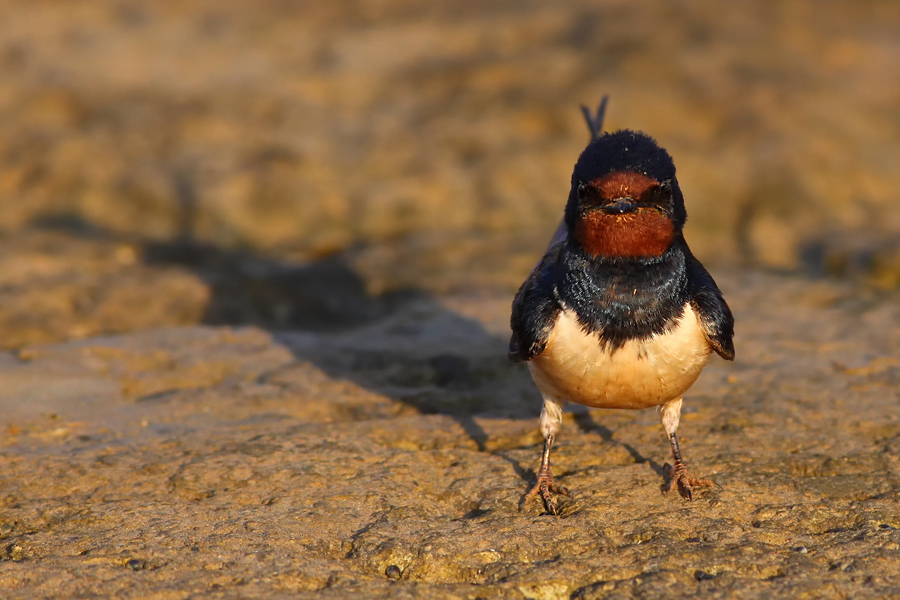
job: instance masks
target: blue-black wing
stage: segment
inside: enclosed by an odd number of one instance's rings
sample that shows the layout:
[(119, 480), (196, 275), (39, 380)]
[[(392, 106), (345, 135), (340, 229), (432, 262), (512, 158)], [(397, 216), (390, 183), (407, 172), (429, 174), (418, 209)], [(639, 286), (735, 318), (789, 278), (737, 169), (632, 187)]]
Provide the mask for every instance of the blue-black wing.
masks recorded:
[(556, 275), (559, 255), (564, 243), (556, 243), (547, 253), (519, 289), (513, 301), (511, 319), (512, 334), (509, 345), (509, 358), (515, 362), (527, 361), (540, 354), (545, 348), (561, 308), (556, 289)]
[(734, 318), (731, 311), (712, 277), (698, 260), (689, 254), (687, 262), (691, 301), (692, 307), (698, 315), (706, 337), (713, 350), (726, 360), (734, 360), (735, 354), (733, 339)]

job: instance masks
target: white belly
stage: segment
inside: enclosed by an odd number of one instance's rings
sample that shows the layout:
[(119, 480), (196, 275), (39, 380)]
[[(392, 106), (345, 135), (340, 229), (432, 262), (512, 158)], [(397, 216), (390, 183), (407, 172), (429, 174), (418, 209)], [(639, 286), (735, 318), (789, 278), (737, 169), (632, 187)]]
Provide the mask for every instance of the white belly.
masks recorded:
[(711, 351), (696, 314), (688, 304), (682, 317), (671, 331), (640, 341), (630, 341), (612, 352), (601, 344), (598, 334), (584, 332), (572, 311), (565, 310), (560, 313), (549, 342), (543, 352), (528, 363), (533, 379), (543, 394), (560, 401), (570, 401), (597, 408), (615, 408), (638, 409), (657, 406), (682, 397), (695, 381), (709, 358)]

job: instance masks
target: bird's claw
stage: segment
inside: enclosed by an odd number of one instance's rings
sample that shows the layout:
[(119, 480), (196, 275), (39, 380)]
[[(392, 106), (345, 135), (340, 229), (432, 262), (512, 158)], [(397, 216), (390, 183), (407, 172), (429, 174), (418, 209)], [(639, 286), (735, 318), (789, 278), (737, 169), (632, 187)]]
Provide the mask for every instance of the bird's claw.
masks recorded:
[(677, 485), (678, 491), (681, 497), (689, 501), (693, 501), (693, 487), (711, 487), (715, 485), (713, 481), (709, 479), (699, 478), (692, 477), (688, 472), (686, 466), (683, 461), (676, 460), (674, 466), (667, 463), (665, 465), (666, 475), (668, 480), (662, 487), (662, 493), (667, 496), (673, 485)]
[(564, 486), (555, 483), (551, 474), (547, 473), (539, 473), (537, 481), (535, 485), (525, 496), (522, 502), (523, 506), (536, 496), (540, 496), (542, 500), (547, 513), (554, 515), (559, 515), (559, 509), (552, 495), (553, 494), (564, 496), (568, 498), (572, 498), (571, 492)]

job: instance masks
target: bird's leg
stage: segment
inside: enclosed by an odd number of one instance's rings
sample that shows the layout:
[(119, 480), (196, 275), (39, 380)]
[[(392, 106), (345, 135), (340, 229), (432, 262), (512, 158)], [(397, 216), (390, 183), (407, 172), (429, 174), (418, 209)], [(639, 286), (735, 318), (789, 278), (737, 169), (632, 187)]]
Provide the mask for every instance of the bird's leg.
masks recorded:
[(525, 504), (535, 496), (540, 495), (547, 512), (554, 515), (558, 515), (558, 508), (553, 498), (552, 494), (558, 494), (571, 497), (571, 494), (566, 487), (556, 484), (551, 473), (549, 458), (551, 449), (554, 439), (554, 435), (549, 435), (544, 442), (544, 449), (540, 468), (537, 475), (537, 481), (534, 487), (524, 497), (523, 504)]
[(556, 484), (551, 473), (550, 460), (550, 452), (557, 433), (560, 427), (562, 416), (562, 404), (552, 399), (546, 397), (541, 415), (541, 430), (544, 436), (544, 445), (541, 463), (537, 476), (537, 481), (534, 487), (527, 493), (522, 502), (523, 505), (539, 494), (547, 512), (554, 515), (558, 515), (558, 508), (551, 494), (557, 494), (571, 497), (569, 490), (563, 486)]
[(687, 468), (681, 456), (676, 434), (672, 432), (669, 437), (674, 459), (674, 466), (666, 465), (669, 481), (663, 486), (663, 493), (667, 495), (673, 484), (677, 482), (677, 487), (680, 495), (685, 499), (689, 501), (693, 499), (692, 487), (710, 487), (714, 485), (713, 481), (709, 479), (692, 477), (687, 470)]
[(709, 479), (694, 478), (690, 475), (682, 458), (676, 434), (676, 430), (680, 420), (680, 412), (682, 404), (682, 398), (660, 406), (661, 420), (669, 438), (674, 460), (674, 465), (666, 465), (668, 481), (662, 488), (663, 494), (668, 494), (673, 485), (677, 485), (678, 492), (683, 498), (689, 501), (693, 499), (692, 487), (710, 487), (715, 484)]

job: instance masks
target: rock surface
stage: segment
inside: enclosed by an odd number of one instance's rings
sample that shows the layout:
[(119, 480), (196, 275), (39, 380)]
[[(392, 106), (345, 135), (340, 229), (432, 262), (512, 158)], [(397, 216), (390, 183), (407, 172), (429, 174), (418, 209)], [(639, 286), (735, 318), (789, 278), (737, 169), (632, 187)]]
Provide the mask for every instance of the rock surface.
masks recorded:
[(3, 413), (0, 519), (3, 553), (0, 587), (25, 597), (109, 597), (186, 598), (197, 594), (250, 597), (390, 597), (651, 598), (687, 594), (721, 597), (877, 598), (900, 594), (900, 395), (900, 302), (895, 294), (865, 292), (849, 286), (756, 273), (719, 277), (738, 317), (738, 362), (713, 361), (689, 395), (680, 431), (686, 456), (696, 472), (718, 483), (691, 503), (659, 493), (668, 450), (655, 412), (595, 411), (567, 414), (554, 458), (558, 477), (576, 493), (559, 518), (542, 515), (538, 504), (518, 507), (539, 462), (540, 439), (536, 429), (540, 402), (525, 369), (504, 359), (509, 297), (488, 295), (413, 299), (367, 325), (340, 331), (272, 334), (253, 327), (181, 327), (25, 348), (0, 360)]

